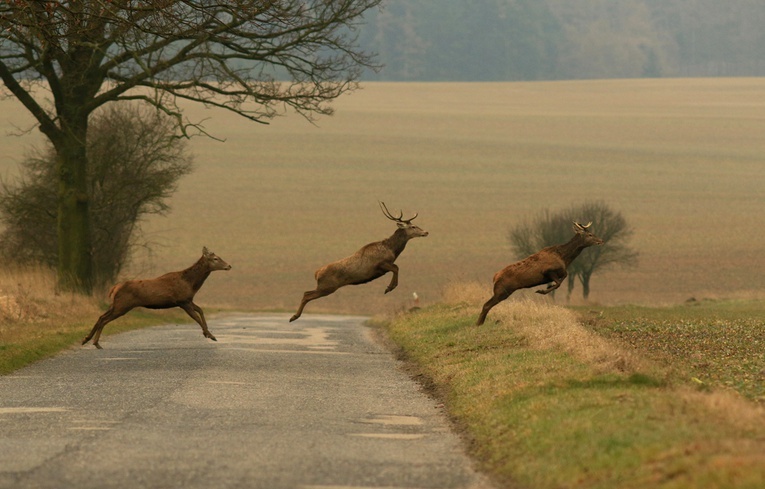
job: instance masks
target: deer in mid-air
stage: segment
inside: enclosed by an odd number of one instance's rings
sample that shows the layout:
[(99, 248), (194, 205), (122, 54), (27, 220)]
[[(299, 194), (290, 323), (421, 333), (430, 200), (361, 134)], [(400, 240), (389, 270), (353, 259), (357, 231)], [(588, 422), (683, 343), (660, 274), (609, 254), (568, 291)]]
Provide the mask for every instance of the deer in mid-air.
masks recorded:
[(515, 290), (548, 284), (547, 288), (535, 291), (541, 294), (548, 294), (558, 288), (567, 276), (567, 268), (573, 261), (585, 248), (595, 245), (603, 245), (603, 240), (596, 236), (588, 229), (592, 223), (585, 225), (574, 222), (575, 235), (566, 243), (547, 247), (536, 253), (518, 262), (509, 265), (494, 275), (493, 296), (484, 304), (476, 324), (479, 326), (483, 324), (488, 313), (492, 308), (509, 297)]
[(315, 290), (306, 291), (296, 313), (290, 318), (290, 322), (294, 321), (300, 317), (306, 304), (311, 301), (331, 294), (341, 287), (348, 285), (357, 285), (366, 283), (376, 279), (389, 272), (393, 274), (391, 281), (385, 291), (387, 293), (395, 289), (398, 283), (398, 267), (394, 262), (404, 249), (408, 241), (413, 238), (428, 236), (428, 232), (411, 223), (419, 214), (404, 220), (402, 210), (397, 218), (391, 214), (383, 202), (379, 202), (382, 211), (385, 216), (397, 224), (397, 230), (387, 239), (367, 244), (359, 250), (355, 254), (322, 267), (315, 272), (317, 286)]
[(92, 339), (95, 347), (101, 349), (99, 342), (100, 335), (106, 324), (122, 316), (134, 308), (141, 307), (152, 309), (181, 308), (196, 322), (200, 325), (204, 336), (216, 342), (217, 340), (208, 329), (202, 309), (193, 302), (194, 297), (212, 271), (232, 269), (230, 265), (204, 247), (202, 255), (197, 262), (185, 270), (168, 273), (154, 279), (130, 280), (113, 286), (109, 293), (112, 300), (110, 307), (97, 321), (91, 331), (82, 341), (83, 346)]

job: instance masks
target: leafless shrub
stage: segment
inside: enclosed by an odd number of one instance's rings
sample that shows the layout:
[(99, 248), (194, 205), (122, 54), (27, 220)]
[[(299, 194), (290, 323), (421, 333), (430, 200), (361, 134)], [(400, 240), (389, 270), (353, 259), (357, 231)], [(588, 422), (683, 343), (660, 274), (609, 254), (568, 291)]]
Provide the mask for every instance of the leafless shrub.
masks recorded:
[[(176, 189), (178, 179), (191, 171), (191, 159), (187, 153), (184, 141), (173, 137), (173, 122), (156, 112), (134, 106), (115, 106), (99, 113), (92, 122), (88, 145), (88, 194), (93, 245), (92, 252), (96, 287), (112, 284), (122, 268), (127, 264), (131, 247), (139, 245), (139, 223), (142, 216), (149, 214), (165, 214), (170, 209), (167, 201)], [(20, 264), (40, 263), (54, 268), (58, 261), (57, 209), (58, 205), (57, 156), (52, 146), (32, 153), (22, 164), (21, 178), (14, 182), (1, 181), (0, 206), (0, 222), (6, 226), (0, 237), (0, 249), (6, 257)]]

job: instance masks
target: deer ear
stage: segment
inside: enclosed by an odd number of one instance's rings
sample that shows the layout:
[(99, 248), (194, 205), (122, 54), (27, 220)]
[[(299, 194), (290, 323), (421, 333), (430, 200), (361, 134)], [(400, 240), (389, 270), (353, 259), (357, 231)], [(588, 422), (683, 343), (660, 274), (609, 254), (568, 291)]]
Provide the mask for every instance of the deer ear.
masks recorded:
[(209, 250), (205, 247), (203, 247), (203, 251), (202, 251), (204, 256), (208, 256), (210, 254)]

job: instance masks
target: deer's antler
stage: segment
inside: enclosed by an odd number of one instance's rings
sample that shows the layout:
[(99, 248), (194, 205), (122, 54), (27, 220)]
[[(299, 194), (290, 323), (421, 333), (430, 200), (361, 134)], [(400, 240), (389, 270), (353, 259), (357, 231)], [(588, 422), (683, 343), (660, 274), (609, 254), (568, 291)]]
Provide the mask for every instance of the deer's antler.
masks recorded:
[(398, 217), (394, 217), (390, 212), (387, 207), (382, 201), (378, 201), (380, 205), (384, 215), (391, 220), (400, 223), (411, 224), (411, 221), (417, 217), (419, 213), (417, 213), (412, 217), (408, 219), (403, 219), (403, 212), (401, 209)]

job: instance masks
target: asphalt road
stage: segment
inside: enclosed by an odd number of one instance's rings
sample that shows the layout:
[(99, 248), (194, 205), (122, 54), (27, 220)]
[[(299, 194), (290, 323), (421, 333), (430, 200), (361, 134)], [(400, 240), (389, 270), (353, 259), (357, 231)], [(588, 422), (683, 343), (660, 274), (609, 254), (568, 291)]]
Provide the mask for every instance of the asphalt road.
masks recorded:
[(306, 315), (292, 324), (286, 315), (228, 315), (208, 322), (218, 342), (205, 339), (196, 324), (163, 326), (101, 338), (102, 351), (86, 345), (0, 378), (0, 488), (24, 489), (107, 488), (262, 488), (266, 489), (453, 488), (487, 489), (489, 483), (474, 471), (436, 402), (427, 396), (406, 376), (390, 353), (374, 342), (361, 317)]

